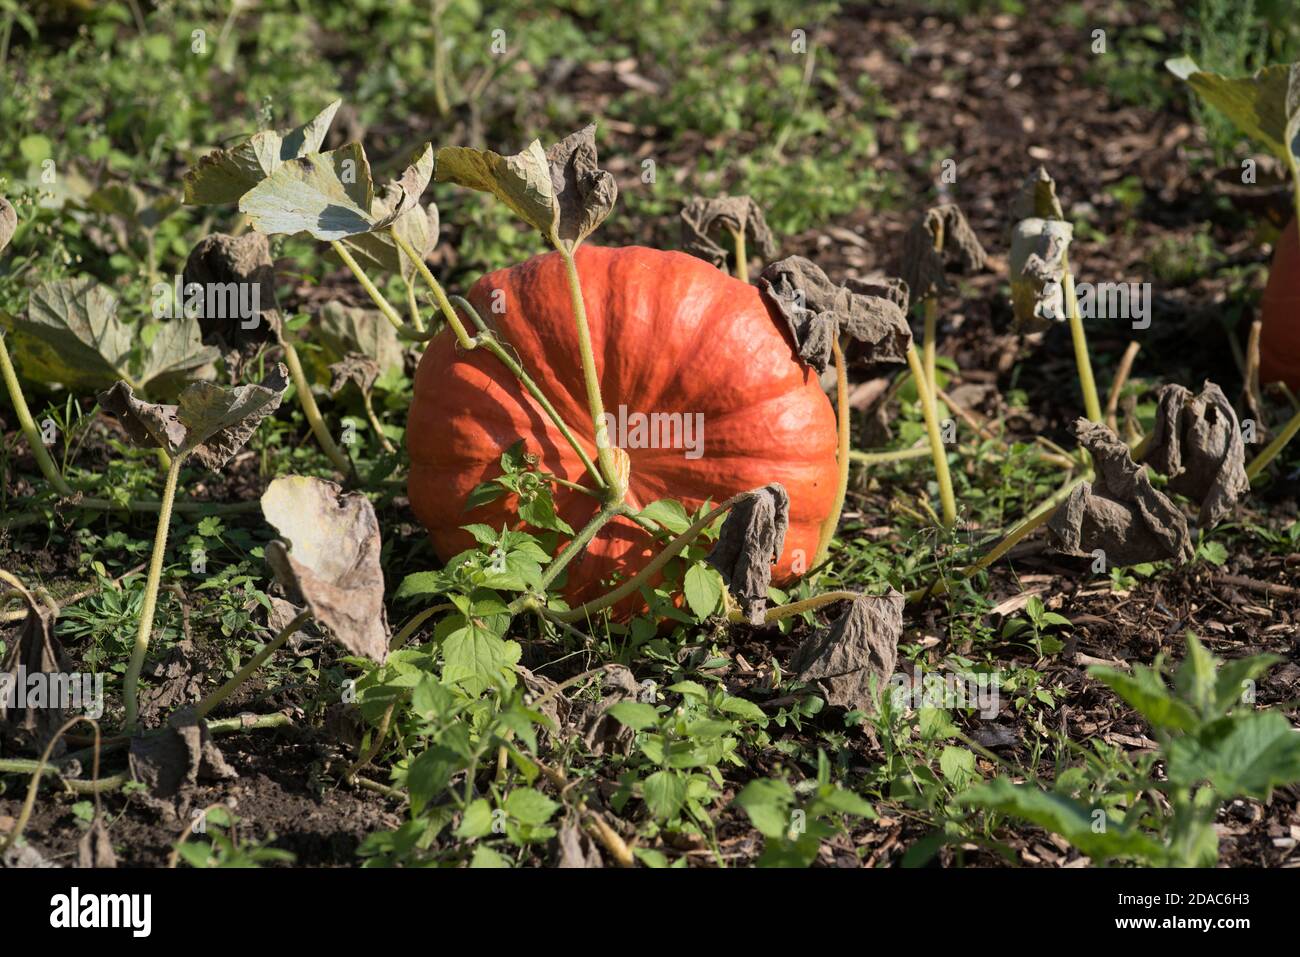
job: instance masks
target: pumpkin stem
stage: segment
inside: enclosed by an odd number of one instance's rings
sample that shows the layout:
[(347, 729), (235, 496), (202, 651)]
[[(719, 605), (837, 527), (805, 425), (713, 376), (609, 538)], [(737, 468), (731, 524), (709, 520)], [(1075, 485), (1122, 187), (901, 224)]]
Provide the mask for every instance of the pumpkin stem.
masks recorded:
[(749, 279), (745, 232), (743, 228), (732, 232), (735, 248), (735, 277), (748, 285)]
[(1104, 419), (1094, 378), (1084, 329), (1075, 293), (1074, 278), (1069, 266), (1068, 255), (1064, 259), (1063, 290), (1080, 383), (1083, 394), (1086, 415), (1089, 420), (1103, 424)]
[(907, 358), (917, 392), (930, 442), (931, 454), (933, 458), (942, 507), (944, 527), (951, 528), (956, 518), (955, 500), (944, 446), (937, 421), (937, 404), (930, 390), (921, 358), (914, 343), (908, 349)]
[(1300, 410), (1282, 427), (1275, 439), (1246, 466), (1246, 474), (1249, 480), (1254, 480), (1300, 430)]
[(284, 361), (294, 385), (297, 397), (317, 441), (334, 466), (346, 475), (352, 474), (354, 470), (353, 463), (334, 441), (311, 391), (310, 384), (306, 376), (295, 348), (289, 339), (282, 337), (281, 342), (284, 352)]
[(564, 260), (574, 316), (578, 331), (579, 345), (589, 409), (592, 417), (600, 472), (613, 496), (621, 502), (619, 478), (608, 433), (603, 403), (582, 290), (573, 252), (560, 243), (557, 248)]
[(167, 473), (164, 489), (159, 508), (159, 514), (136, 638), (131, 658), (124, 676), (123, 693), (125, 711), (124, 727), (128, 732), (134, 730), (138, 717), (138, 683), (151, 635), (167, 541), (170, 521), (180, 469), (187, 456), (184, 450), (174, 455)]
[(23, 433), (34, 456), (43, 474), (61, 497), (69, 497), (75, 494), (58, 470), (44, 443), (27, 404), (5, 343), (5, 335), (0, 331), (0, 371)]
[(404, 324), (396, 310), (386, 298), (374, 284), (364, 270), (346, 248), (337, 239), (331, 242), (332, 249), (349, 269), (372, 300), (382, 313), (394, 327), (400, 331), (404, 329)]
[[(842, 590), (822, 593), (802, 600), (768, 608), (764, 614), (764, 624), (770, 624), (792, 616), (815, 610), (837, 601), (854, 600), (863, 597), (860, 593)], [(743, 622), (748, 621), (738, 609), (728, 614), (728, 621)]]
[(561, 574), (574, 557), (585, 548), (605, 524), (618, 515), (624, 514), (630, 510), (621, 502), (607, 502), (566, 545), (551, 563), (547, 567), (539, 582), (539, 591), (545, 592)]

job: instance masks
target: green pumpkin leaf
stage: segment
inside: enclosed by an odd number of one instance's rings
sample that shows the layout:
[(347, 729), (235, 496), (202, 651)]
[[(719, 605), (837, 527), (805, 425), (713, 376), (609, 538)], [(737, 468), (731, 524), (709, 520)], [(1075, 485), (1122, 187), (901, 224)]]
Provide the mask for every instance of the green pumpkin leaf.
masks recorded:
[(1274, 788), (1300, 781), (1300, 735), (1280, 712), (1266, 711), (1234, 715), (1209, 724), (1197, 734), (1175, 738), (1170, 744), (1167, 768), (1170, 781), (1173, 785), (1191, 787), (1203, 781), (1209, 781), (1223, 798), (1247, 797), (1266, 802)]
[(1166, 68), (1191, 86), (1203, 100), (1223, 112), (1240, 131), (1266, 148), (1284, 162), (1294, 176), (1300, 166), (1300, 62), (1269, 66), (1247, 77), (1229, 77), (1201, 70), (1192, 58), (1182, 57), (1166, 61)]
[(246, 193), (239, 202), (239, 209), (248, 215), (254, 227), (265, 234), (307, 234), (320, 241), (332, 241), (387, 228), (398, 218), (417, 206), (433, 172), (433, 153), (429, 145), (396, 181), (386, 186), (380, 199), (376, 200), (369, 164), (361, 144), (355, 142), (327, 153), (310, 153), (287, 162)]
[(189, 205), (232, 204), (286, 162), (319, 151), (332, 120), (342, 101), (335, 100), (305, 125), (294, 129), (260, 132), (231, 148), (217, 150), (202, 158), (184, 177), (185, 203)]
[(28, 379), (50, 383), (59, 383), (73, 391), (88, 391), (105, 388), (120, 379), (130, 379), (129, 360), (134, 341), (133, 330), (116, 317), (118, 300), (113, 292), (89, 276), (43, 283), (31, 293), (26, 317), (10, 317), (17, 362)]

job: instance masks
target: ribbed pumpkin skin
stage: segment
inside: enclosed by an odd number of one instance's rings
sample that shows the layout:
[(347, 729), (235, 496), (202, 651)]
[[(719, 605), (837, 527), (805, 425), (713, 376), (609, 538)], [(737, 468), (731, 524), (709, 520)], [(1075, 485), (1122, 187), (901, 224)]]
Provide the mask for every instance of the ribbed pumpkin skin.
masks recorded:
[[(820, 527), (832, 508), (837, 478), (835, 417), (815, 374), (802, 365), (756, 289), (689, 255), (638, 247), (608, 248), (581, 246), (577, 260), (606, 411), (703, 413), (703, 455), (690, 461), (680, 449), (626, 448), (631, 464), (628, 504), (637, 509), (660, 498), (676, 498), (690, 509), (771, 482), (782, 482), (791, 497), (791, 523), (773, 580), (786, 583), (808, 568), (816, 552)], [(418, 370), (406, 437), (412, 464), (408, 486), (411, 503), (443, 561), (475, 544), (461, 526), (474, 522), (520, 528), (512, 496), (466, 511), (463, 505), (474, 486), (500, 474), (500, 453), (521, 438), (549, 472), (590, 486), (591, 482), (572, 448), (505, 366), (486, 350), (461, 351), (449, 329), (430, 341)], [(553, 252), (480, 278), (467, 298), (516, 350), (523, 364), (595, 460), (594, 432), (586, 404), (578, 341), (562, 257)], [(570, 565), (566, 598), (575, 605), (604, 593), (602, 583), (617, 571), (630, 576), (653, 556), (647, 533), (626, 519), (611, 521)], [(554, 488), (557, 510), (576, 531), (598, 510), (596, 499), (563, 487)], [(619, 608), (624, 616), (636, 610), (636, 602)]]
[(1297, 221), (1293, 219), (1279, 238), (1262, 302), (1262, 320), (1260, 346), (1260, 377), (1262, 382), (1284, 381), (1293, 390), (1300, 390), (1300, 238), (1297, 233)]

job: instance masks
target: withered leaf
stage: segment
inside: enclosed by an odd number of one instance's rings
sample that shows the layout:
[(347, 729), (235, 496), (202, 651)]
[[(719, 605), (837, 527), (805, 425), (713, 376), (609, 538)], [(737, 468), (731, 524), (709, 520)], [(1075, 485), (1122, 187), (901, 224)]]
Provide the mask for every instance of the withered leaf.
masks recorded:
[[(28, 601), (28, 610), (17, 637), (0, 666), (0, 721), (0, 729), (24, 748), (42, 750), (70, 716), (64, 705), (62, 689), (75, 678), (73, 664), (64, 651), (54, 632), (56, 612), (25, 595)], [(11, 693), (30, 688), (29, 680), (37, 676), (46, 676), (46, 696), (38, 698), (28, 694), (25, 700), (10, 697)], [(65, 748), (61, 740), (56, 746), (56, 753), (62, 753)]]
[(1010, 256), (1010, 267), (1013, 311), (1017, 328), (1021, 332), (1034, 332), (1049, 327), (1052, 321), (1065, 321), (1067, 317), (1063, 287), (1066, 258), (1072, 235), (1072, 226), (1065, 221), (1030, 218), (1019, 221), (1013, 229)]
[(604, 693), (600, 701), (588, 706), (592, 709), (582, 722), (582, 736), (584, 745), (596, 756), (612, 753), (627, 754), (634, 738), (634, 731), (607, 713), (614, 705), (624, 701), (635, 701), (640, 689), (632, 672), (623, 665), (607, 665), (602, 684)]
[[(277, 341), (282, 326), (275, 289), (274, 266), (267, 237), (255, 231), (238, 236), (215, 234), (205, 237), (192, 249), (183, 271), (183, 292), (192, 284), (203, 286), (202, 308), (197, 317), (204, 342), (250, 355), (260, 344)], [(251, 316), (244, 314), (243, 305), (257, 303), (257, 313)]]
[(918, 219), (905, 235), (899, 271), (913, 298), (921, 300), (953, 291), (946, 275), (947, 270), (975, 271), (984, 268), (988, 256), (958, 206), (950, 203), (930, 208)]
[(750, 238), (757, 253), (765, 259), (776, 254), (776, 243), (758, 204), (749, 196), (722, 196), (714, 198), (695, 197), (686, 203), (681, 212), (681, 226), (682, 244), (684, 251), (707, 261), (720, 268), (726, 265), (728, 258), (734, 250), (730, 234), (743, 234)]
[(1199, 522), (1207, 528), (1217, 524), (1250, 489), (1245, 469), (1245, 448), (1235, 411), (1219, 387), (1207, 380), (1198, 396), (1178, 384), (1167, 384), (1158, 391), (1158, 408), (1150, 446), (1144, 461), (1169, 478), (1168, 488), (1199, 503)]
[(340, 362), (350, 354), (363, 355), (375, 361), (382, 375), (392, 372), (401, 372), (404, 367), (405, 348), (393, 326), (375, 309), (347, 306), (337, 302), (329, 302), (319, 313), (316, 325), (316, 334), (322, 355), (332, 363)]
[(163, 447), (169, 454), (192, 453), (207, 469), (220, 469), (242, 448), (262, 420), (277, 409), (288, 383), (287, 369), (278, 363), (261, 383), (229, 388), (205, 382), (194, 382), (181, 393), (178, 405), (153, 404), (137, 399), (129, 385), (120, 381), (110, 390), (99, 394), (99, 403), (104, 410), (116, 416), (136, 445)]
[(0, 253), (8, 246), (17, 228), (17, 219), (16, 212), (13, 207), (5, 197), (0, 196)]
[(1194, 551), (1185, 517), (1172, 501), (1153, 487), (1143, 467), (1133, 462), (1127, 445), (1105, 426), (1080, 417), (1074, 425), (1079, 442), (1092, 454), (1097, 476), (1097, 483), (1082, 482), (1048, 522), (1049, 530), (1061, 549), (1078, 554), (1090, 554), (1099, 549), (1103, 551), (1108, 565), (1121, 566), (1171, 559), (1181, 564), (1192, 559)]
[(560, 860), (556, 866), (560, 868), (603, 868), (603, 862), (599, 849), (594, 841), (584, 832), (575, 820), (561, 826), (558, 835), (558, 842), (560, 849)]
[(789, 495), (780, 483), (773, 483), (756, 491), (732, 507), (725, 519), (717, 539), (706, 560), (720, 572), (729, 591), (740, 607), (742, 613), (752, 625), (763, 624), (773, 563), (780, 559), (789, 522)]
[(344, 493), (336, 483), (300, 476), (287, 476), (273, 481), (261, 500), (264, 515), (285, 540), (272, 541), (265, 550), (267, 560), (290, 600), (305, 604), (317, 622), (326, 627), (349, 652), (381, 662), (385, 659), (389, 638), (384, 598), (384, 582), (380, 559), (380, 530), (373, 506), (362, 493)]
[(902, 361), (912, 340), (906, 319), (907, 288), (897, 280), (869, 281), (851, 280), (843, 286), (836, 286), (817, 265), (803, 257), (791, 256), (768, 265), (757, 279), (760, 291), (786, 324), (795, 342), (798, 356), (820, 374), (830, 362), (834, 340), (837, 335), (846, 334), (868, 345), (868, 361)]
[(833, 624), (809, 637), (797, 650), (791, 664), (801, 682), (818, 684), (830, 705), (869, 712), (874, 712), (872, 685), (874, 679), (877, 695), (886, 693), (886, 684), (896, 668), (897, 646), (903, 630), (904, 595), (892, 589), (885, 596), (859, 596)]
[(195, 669), (195, 647), (190, 639), (184, 639), (168, 650), (163, 659), (155, 663), (147, 673), (151, 679), (149, 687), (140, 693), (139, 715), (142, 722), (152, 724), (154, 719), (177, 709), (197, 702), (202, 694), (202, 679)]
[(330, 393), (335, 396), (350, 382), (354, 382), (362, 393), (369, 393), (380, 373), (379, 364), (369, 357), (354, 353), (349, 353), (340, 361), (329, 366), (331, 376)]
[(132, 777), (146, 786), (149, 804), (169, 816), (185, 816), (191, 805), (194, 792), (200, 781), (228, 780), (239, 776), (228, 764), (213, 741), (205, 723), (196, 717), (193, 710), (188, 708), (174, 713), (162, 729), (134, 736), (130, 741), (129, 762)]
[(596, 124), (592, 123), (555, 144), (546, 151), (553, 193), (557, 206), (556, 235), (570, 250), (574, 249), (608, 217), (617, 199), (617, 184), (612, 174), (599, 168), (595, 139)]
[(1012, 215), (1014, 219), (1021, 220), (1035, 218), (1051, 220), (1064, 220), (1062, 207), (1057, 196), (1055, 183), (1044, 167), (1039, 165), (1025, 180), (1012, 203)]

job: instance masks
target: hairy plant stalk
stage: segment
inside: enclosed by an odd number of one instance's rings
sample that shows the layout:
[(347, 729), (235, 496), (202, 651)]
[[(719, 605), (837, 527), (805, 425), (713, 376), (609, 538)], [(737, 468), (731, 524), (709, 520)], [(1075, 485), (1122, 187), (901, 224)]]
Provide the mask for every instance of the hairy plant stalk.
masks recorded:
[(4, 335), (0, 333), (0, 371), (23, 433), (42, 473), (62, 498), (70, 497), (74, 492), (60, 473), (42, 440), (40, 432), (32, 417), (7, 348)]
[(311, 616), (309, 611), (304, 610), (280, 630), (275, 637), (247, 662), (236, 674), (218, 689), (205, 697), (194, 707), (195, 717), (202, 719), (230, 696), (280, 648)]
[(1246, 472), (1248, 479), (1253, 481), (1282, 451), (1290, 441), (1300, 430), (1300, 412), (1296, 412), (1292, 417), (1279, 431), (1275, 438), (1247, 465)]
[(177, 452), (167, 473), (163, 494), (160, 502), (159, 517), (146, 582), (141, 615), (131, 658), (124, 677), (123, 692), (125, 711), (125, 728), (129, 731), (135, 728), (138, 718), (138, 682), (149, 644), (155, 614), (162, 569), (164, 562), (171, 515), (181, 466), (187, 457), (187, 452)]
[(836, 375), (837, 455), (837, 484), (831, 510), (820, 530), (818, 547), (811, 567), (819, 567), (828, 555), (831, 543), (837, 531), (847, 493), (850, 465), (850, 418), (848, 380), (844, 354), (837, 335), (831, 342)]
[[(582, 446), (558, 411), (511, 352), (497, 337), (495, 331), (490, 328), (470, 303), (462, 297), (454, 296), (450, 299), (469, 316), (481, 335), (471, 340), (470, 348), (483, 347), (500, 360), (515, 376), (556, 426), (598, 486), (598, 497), (604, 494), (606, 483), (597, 466)], [(555, 479), (558, 483), (577, 487), (565, 480)]]
[(867, 465), (884, 464), (927, 457), (932, 453), (928, 445), (903, 449), (872, 452), (867, 452), (849, 449), (849, 457), (852, 462)]
[[(545, 592), (565, 569), (570, 562), (588, 545), (595, 536), (611, 519), (630, 511), (622, 502), (606, 502), (566, 545), (546, 569), (540, 580), (538, 591)], [(512, 611), (516, 610), (512, 604)]]
[(423, 610), (417, 614), (394, 636), (390, 642), (388, 650), (390, 654), (400, 649), (426, 620), (438, 612), (453, 610), (455, 606), (450, 603), (442, 603)]
[(573, 252), (560, 245), (559, 250), (565, 263), (574, 316), (578, 331), (579, 345), (589, 408), (592, 417), (600, 471), (611, 495), (618, 496), (619, 485), (605, 418), (603, 403), (583, 295)]
[(932, 458), (934, 462), (943, 515), (942, 523), (947, 529), (955, 525), (956, 516), (955, 497), (953, 492), (946, 454), (937, 419), (937, 406), (930, 392), (923, 364), (914, 344), (908, 349), (908, 362), (917, 391), (929, 439)]
[(412, 327), (418, 332), (424, 332), (424, 325), (417, 297), (414, 283), (409, 281), (404, 281), (406, 293), (408, 312), (410, 316)]
[[(764, 624), (771, 624), (786, 618), (819, 609), (825, 606), (839, 601), (854, 600), (862, 596), (857, 592), (840, 590), (827, 592), (802, 600), (768, 608), (764, 614)], [(728, 613), (728, 620), (734, 622), (743, 622), (748, 621), (737, 608)]]
[(370, 298), (394, 327), (400, 331), (406, 328), (399, 314), (387, 299), (371, 280), (364, 270), (342, 243), (337, 240), (332, 240), (330, 246), (353, 274)]
[(1083, 394), (1086, 415), (1089, 420), (1098, 423), (1103, 423), (1104, 419), (1094, 378), (1084, 328), (1075, 293), (1074, 279), (1067, 260), (1065, 264), (1063, 283), (1063, 291), (1080, 383)]
[(363, 390), (362, 395), (364, 412), (371, 427), (374, 431), (383, 450), (391, 455), (396, 453), (396, 449), (384, 433), (381, 425), (374, 410), (370, 390)]
[(288, 338), (282, 338), (285, 363), (288, 369), (305, 416), (318, 443), (326, 455), (337, 468), (345, 474), (350, 474), (353, 470), (353, 464), (350, 459), (335, 443), (316, 403), (296, 350)]
[(938, 386), (936, 373), (937, 357), (937, 336), (938, 304), (936, 299), (932, 296), (926, 298), (923, 303), (924, 320), (923, 331), (923, 365), (931, 398), (937, 403), (937, 392)]
[(394, 231), (392, 237), (404, 255), (408, 257), (433, 294), (441, 312), (462, 347), (468, 350), (474, 348), (474, 341), (469, 335), (446, 294), (442, 286), (434, 276), (423, 259), (409, 243)]

